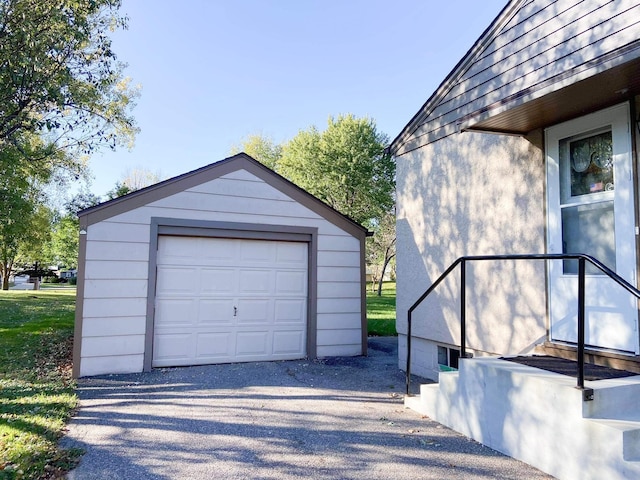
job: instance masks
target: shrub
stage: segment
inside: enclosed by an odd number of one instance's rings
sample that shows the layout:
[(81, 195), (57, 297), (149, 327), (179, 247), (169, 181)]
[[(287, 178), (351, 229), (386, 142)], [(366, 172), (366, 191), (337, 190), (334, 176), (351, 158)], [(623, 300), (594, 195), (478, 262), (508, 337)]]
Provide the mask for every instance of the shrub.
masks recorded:
[(72, 285), (77, 285), (77, 277), (71, 277), (69, 280), (69, 284)]
[(42, 283), (59, 283), (60, 279), (58, 277), (52, 276), (47, 276), (43, 278)]

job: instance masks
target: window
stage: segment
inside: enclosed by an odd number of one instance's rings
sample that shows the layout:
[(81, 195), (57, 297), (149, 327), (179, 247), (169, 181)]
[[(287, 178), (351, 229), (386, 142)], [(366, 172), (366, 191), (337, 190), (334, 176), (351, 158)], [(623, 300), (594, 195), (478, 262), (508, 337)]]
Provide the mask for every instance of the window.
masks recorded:
[[(616, 265), (615, 235), (614, 222), (614, 192), (615, 188), (613, 162), (612, 137), (611, 127), (565, 138), (559, 141), (560, 170), (561, 180), (560, 187), (562, 230), (562, 253), (590, 253), (615, 271)], [(577, 274), (577, 260), (564, 261), (563, 274)], [(592, 274), (602, 274), (599, 270), (588, 264), (587, 271)]]
[(458, 370), (460, 353), (459, 350), (453, 349), (446, 347), (442, 346), (438, 346), (438, 365), (448, 367)]

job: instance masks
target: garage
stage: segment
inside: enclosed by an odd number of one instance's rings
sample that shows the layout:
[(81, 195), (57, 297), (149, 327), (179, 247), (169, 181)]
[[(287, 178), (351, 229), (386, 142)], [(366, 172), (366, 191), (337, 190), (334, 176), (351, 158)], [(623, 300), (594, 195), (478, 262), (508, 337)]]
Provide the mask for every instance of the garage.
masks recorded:
[(148, 371), (152, 369), (223, 363), (366, 355), (366, 318), (364, 248), (367, 230), (245, 154), (239, 154), (80, 212), (80, 245), (74, 347), (74, 376), (79, 377), (106, 374)]
[(178, 236), (160, 236), (158, 245), (153, 362), (153, 367), (255, 361), (300, 359), (306, 356), (306, 307), (308, 278), (307, 243)]

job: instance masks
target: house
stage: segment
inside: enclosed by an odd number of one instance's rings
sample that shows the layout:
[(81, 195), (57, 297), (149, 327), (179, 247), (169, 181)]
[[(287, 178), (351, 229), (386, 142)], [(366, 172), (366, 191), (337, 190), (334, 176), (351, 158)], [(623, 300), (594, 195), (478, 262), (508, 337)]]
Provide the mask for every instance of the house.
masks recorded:
[[(398, 332), (406, 345), (406, 311), (422, 293), (458, 256), (472, 255), (580, 252), (595, 256), (627, 280), (637, 286), (638, 211), (637, 158), (640, 95), (640, 5), (637, 1), (593, 2), (582, 3), (545, 0), (513, 0), (505, 8), (392, 143), (390, 148), (397, 161), (397, 291)], [(469, 322), (467, 340), (473, 355), (531, 352), (536, 344), (547, 341), (570, 345), (575, 342), (575, 262), (496, 262), (473, 266), (467, 275)], [(635, 301), (610, 286), (601, 274), (587, 279), (587, 309), (591, 309), (587, 345), (632, 358), (640, 353)], [(417, 311), (414, 373), (435, 378), (440, 364), (455, 356), (459, 340), (457, 285), (444, 285), (435, 298)]]
[[(638, 287), (638, 155), (640, 135), (640, 1), (617, 1), (511, 0), (389, 146), (397, 162), (397, 322), (400, 368), (407, 368), (407, 311), (458, 257), (480, 255), (585, 253), (598, 259), (632, 285)], [(439, 397), (425, 407), (425, 413), (486, 444), (562, 478), (638, 478), (640, 442), (623, 443), (640, 434), (637, 386), (627, 386), (636, 397), (610, 397), (605, 403), (632, 422), (616, 418), (598, 423), (582, 418), (604, 416), (604, 389), (594, 385), (595, 402), (587, 407), (580, 402), (570, 414), (538, 387), (525, 389), (525, 379), (514, 380), (514, 374), (480, 373), (483, 358), (498, 355), (529, 354), (540, 351), (575, 355), (577, 336), (577, 261), (554, 260), (490, 260), (467, 264), (465, 277), (450, 274), (412, 314), (411, 373), (446, 382), (432, 389)], [(587, 267), (585, 286), (586, 329), (585, 342), (591, 356), (637, 367), (639, 356), (638, 306), (635, 298), (593, 267)], [(461, 335), (461, 301), (466, 307), (466, 351), (475, 359), (460, 361)], [(493, 395), (490, 384), (502, 389), (508, 383), (510, 388)], [(466, 285), (466, 298), (461, 298), (461, 281)], [(460, 372), (438, 372), (460, 366)], [(618, 448), (614, 461), (607, 451)]]
[(336, 211), (243, 153), (80, 212), (80, 245), (74, 353), (74, 376), (148, 371), (152, 368), (219, 363), (362, 355), (366, 353), (366, 326), (364, 244), (367, 230)]
[(59, 278), (68, 280), (77, 276), (77, 270), (72, 268), (73, 269), (65, 270), (60, 270), (59, 273)]

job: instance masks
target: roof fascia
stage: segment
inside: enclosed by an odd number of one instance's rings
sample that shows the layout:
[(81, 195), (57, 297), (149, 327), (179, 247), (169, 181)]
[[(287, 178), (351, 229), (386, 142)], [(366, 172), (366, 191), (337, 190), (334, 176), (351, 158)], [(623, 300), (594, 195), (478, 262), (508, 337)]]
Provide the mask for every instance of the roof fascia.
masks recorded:
[(388, 151), (395, 156), (401, 147), (418, 128), (433, 110), (444, 98), (451, 89), (458, 82), (460, 78), (470, 67), (476, 59), (479, 54), (493, 41), (499, 31), (510, 21), (512, 17), (521, 7), (528, 0), (511, 0), (502, 10), (447, 76), (439, 86), (387, 148)]

